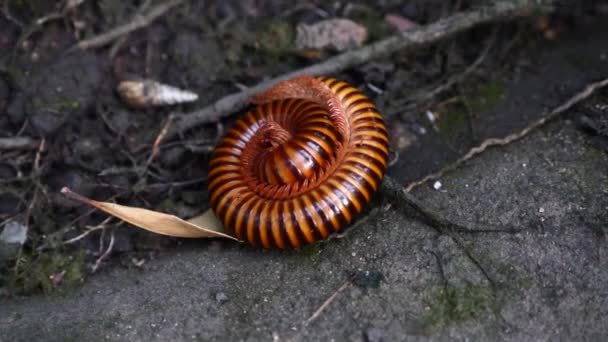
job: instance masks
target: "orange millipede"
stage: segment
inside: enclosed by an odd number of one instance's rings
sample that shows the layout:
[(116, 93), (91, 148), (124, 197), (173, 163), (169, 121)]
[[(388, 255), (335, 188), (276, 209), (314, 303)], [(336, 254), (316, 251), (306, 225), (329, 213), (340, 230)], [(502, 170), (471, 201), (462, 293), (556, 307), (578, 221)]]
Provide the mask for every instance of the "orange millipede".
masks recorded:
[(342, 230), (363, 209), (379, 186), (386, 168), (389, 150), (388, 136), (383, 118), (369, 98), (347, 83), (326, 77), (301, 76), (278, 84), (267, 91), (252, 98), (255, 108), (236, 121), (216, 147), (211, 158), (208, 177), (210, 204), (226, 229), (239, 239), (268, 248), (299, 247), (327, 237)]

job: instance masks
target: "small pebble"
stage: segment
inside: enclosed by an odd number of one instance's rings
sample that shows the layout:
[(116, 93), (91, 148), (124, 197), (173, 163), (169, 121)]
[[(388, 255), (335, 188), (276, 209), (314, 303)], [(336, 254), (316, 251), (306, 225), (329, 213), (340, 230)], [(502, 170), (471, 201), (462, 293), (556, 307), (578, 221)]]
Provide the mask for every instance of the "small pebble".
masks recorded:
[(433, 189), (438, 190), (442, 188), (442, 183), (439, 181), (435, 181), (433, 184)]
[(227, 302), (228, 300), (228, 299), (227, 295), (223, 292), (219, 292), (215, 294), (215, 299), (219, 304), (223, 304)]
[(385, 340), (384, 337), (384, 332), (382, 329), (376, 328), (369, 328), (365, 331), (364, 335), (365, 339), (366, 342), (381, 342)]
[(378, 288), (383, 278), (383, 274), (377, 271), (358, 271), (353, 274), (352, 279), (352, 283), (357, 286), (364, 288)]

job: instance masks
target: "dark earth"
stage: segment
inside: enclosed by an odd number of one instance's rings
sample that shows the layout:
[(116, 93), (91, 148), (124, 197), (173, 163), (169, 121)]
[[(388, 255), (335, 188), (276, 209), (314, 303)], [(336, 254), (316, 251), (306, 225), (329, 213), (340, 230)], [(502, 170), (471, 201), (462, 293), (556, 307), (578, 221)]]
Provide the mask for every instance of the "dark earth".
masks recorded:
[[(74, 49), (76, 43), (129, 21), (139, 9), (159, 2), (88, 1), (62, 12), (64, 2), (5, 0), (0, 17), (0, 138), (25, 137), (31, 140), (21, 148), (0, 149), (0, 232), (10, 224), (28, 228), (24, 245), (0, 242), (0, 341), (141, 340), (328, 340), (383, 341), (406, 340), (606, 340), (608, 329), (608, 90), (601, 90), (527, 137), (502, 147), (491, 148), (440, 178), (441, 187), (429, 182), (414, 189), (411, 194), (455, 223), (488, 228), (482, 231), (445, 234), (379, 194), (365, 214), (342, 236), (294, 251), (263, 250), (227, 241), (174, 239), (142, 231), (63, 197), (59, 191), (64, 185), (85, 196), (191, 217), (207, 209), (206, 172), (210, 153), (219, 136), (242, 111), (212, 124), (192, 129), (161, 143), (158, 155), (147, 165), (154, 142), (170, 113), (193, 111), (242, 88), (317, 62), (336, 52), (323, 50), (315, 59), (293, 47), (295, 25), (344, 16), (367, 27), (369, 43), (395, 33), (384, 15), (395, 14), (423, 25), (487, 1), (455, 1), (302, 2), (256, 1), (185, 1), (144, 27), (100, 48)], [(348, 81), (370, 96), (387, 119), (393, 153), (387, 174), (406, 185), (451, 164), (469, 149), (489, 138), (500, 138), (525, 128), (592, 82), (608, 77), (608, 8), (598, 1), (556, 6), (555, 11), (485, 25), (413, 51), (371, 61), (332, 76)], [(119, 81), (138, 77), (152, 79), (200, 94), (195, 103), (167, 108), (129, 109), (114, 90)], [(462, 79), (430, 99), (421, 96), (463, 73), (476, 59), (482, 62)], [(98, 228), (83, 238), (67, 243), (92, 227)]]

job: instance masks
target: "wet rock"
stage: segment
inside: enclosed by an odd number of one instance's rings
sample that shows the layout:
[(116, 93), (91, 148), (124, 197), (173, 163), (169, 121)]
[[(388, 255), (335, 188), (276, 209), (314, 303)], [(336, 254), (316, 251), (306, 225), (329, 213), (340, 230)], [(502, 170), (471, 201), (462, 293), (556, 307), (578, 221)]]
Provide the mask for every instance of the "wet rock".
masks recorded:
[(207, 198), (207, 191), (182, 191), (180, 194), (181, 198), (186, 204), (191, 205), (195, 205), (199, 204)]
[(51, 110), (46, 110), (42, 109), (44, 110), (37, 111), (30, 117), (33, 127), (37, 129), (39, 133), (43, 135), (47, 135), (57, 130), (67, 119), (67, 115)]
[(186, 151), (184, 147), (180, 146), (175, 146), (165, 150), (161, 152), (160, 157), (161, 162), (164, 166), (169, 167), (179, 167), (183, 160)]
[(125, 228), (119, 228), (114, 231), (114, 240), (113, 251), (119, 253), (132, 251), (134, 249), (134, 245), (132, 242), (132, 233), (131, 235), (132, 230), (129, 226)]
[(55, 200), (57, 204), (65, 208), (82, 207), (82, 205), (70, 200), (59, 194), (60, 189), (63, 187), (68, 187), (73, 191), (87, 197), (91, 196), (91, 194), (93, 187), (84, 174), (76, 170), (65, 167), (58, 166), (50, 170), (49, 174), (44, 180), (48, 186), (49, 192), (57, 196)]
[(365, 65), (360, 69), (363, 72), (365, 81), (370, 82), (378, 86), (383, 85), (388, 77), (393, 73), (395, 69), (395, 65), (391, 63), (381, 63), (373, 62)]
[(17, 126), (21, 125), (26, 118), (26, 114), (24, 110), (25, 97), (21, 94), (17, 94), (10, 99), (8, 104), (6, 110), (7, 117), (13, 125)]
[(22, 206), (20, 201), (18, 197), (11, 193), (0, 193), (0, 217), (3, 215), (13, 215), (19, 212), (19, 211)]
[(102, 144), (99, 137), (95, 136), (85, 136), (76, 141), (74, 147), (76, 155), (85, 160), (92, 159), (96, 157), (102, 147)]
[(171, 45), (172, 58), (173, 66), (179, 70), (184, 70), (183, 76), (188, 77), (188, 87), (194, 89), (207, 86), (219, 76), (225, 69), (225, 63), (222, 51), (218, 43), (215, 39), (203, 37), (197, 34), (191, 33), (185, 33), (177, 36)]
[(17, 170), (13, 167), (8, 164), (6, 164), (0, 163), (0, 179), (8, 179), (13, 178), (17, 176)]
[(175, 209), (174, 213), (179, 217), (183, 218), (187, 218), (195, 216), (200, 213), (200, 208), (191, 206), (184, 205), (181, 203), (176, 203), (175, 205)]

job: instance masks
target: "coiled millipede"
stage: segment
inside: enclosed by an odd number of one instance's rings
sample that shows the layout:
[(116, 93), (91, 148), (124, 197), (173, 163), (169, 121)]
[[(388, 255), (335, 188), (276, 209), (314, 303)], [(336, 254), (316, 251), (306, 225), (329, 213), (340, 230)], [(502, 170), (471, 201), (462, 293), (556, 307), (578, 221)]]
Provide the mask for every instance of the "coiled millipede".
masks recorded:
[(258, 106), (238, 120), (215, 148), (210, 162), (209, 179), (210, 204), (226, 229), (239, 239), (267, 248), (291, 246), (295, 248), (326, 238), (331, 234), (341, 231), (366, 205), (382, 180), (388, 159), (388, 137), (383, 118), (369, 98), (347, 83), (326, 77), (301, 76), (280, 83), (251, 100)]

